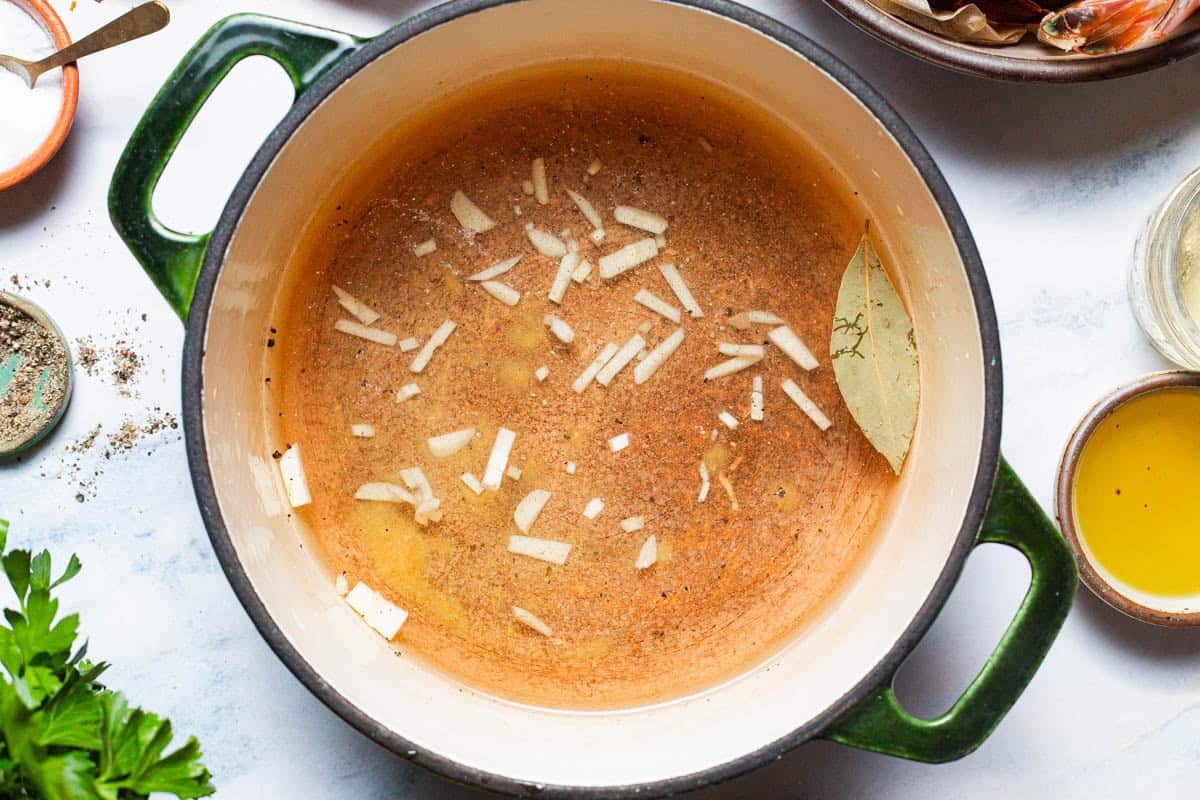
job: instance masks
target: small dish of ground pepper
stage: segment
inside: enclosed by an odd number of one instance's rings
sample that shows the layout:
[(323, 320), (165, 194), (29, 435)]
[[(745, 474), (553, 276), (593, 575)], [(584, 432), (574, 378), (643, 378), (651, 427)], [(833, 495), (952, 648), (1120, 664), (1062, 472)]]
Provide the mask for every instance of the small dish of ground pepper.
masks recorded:
[(0, 292), (0, 459), (12, 457), (29, 449), (54, 428), (61, 419), (68, 405), (73, 385), (70, 351), (60, 330), (42, 310), (29, 301), (12, 294)]

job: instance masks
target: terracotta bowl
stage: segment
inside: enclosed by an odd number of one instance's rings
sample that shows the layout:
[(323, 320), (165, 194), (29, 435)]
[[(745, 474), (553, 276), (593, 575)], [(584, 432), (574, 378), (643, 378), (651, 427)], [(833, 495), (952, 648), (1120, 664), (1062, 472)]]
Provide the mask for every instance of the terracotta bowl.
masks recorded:
[(1078, 465), (1085, 446), (1099, 425), (1114, 411), (1135, 398), (1160, 390), (1176, 388), (1192, 388), (1200, 390), (1200, 372), (1171, 371), (1151, 374), (1119, 388), (1100, 401), (1087, 413), (1074, 432), (1065, 450), (1059, 469), (1056, 490), (1057, 517), (1061, 528), (1075, 557), (1080, 577), (1097, 596), (1112, 607), (1133, 618), (1156, 625), (1172, 627), (1200, 626), (1200, 596), (1162, 597), (1138, 591), (1124, 584), (1095, 561), (1080, 533), (1076, 522), (1074, 504), (1074, 485)]
[(881, 9), (870, 0), (826, 0), (826, 4), (864, 31), (914, 56), (956, 71), (998, 79), (1032, 82), (1069, 83), (1108, 79), (1146, 71), (1167, 65), (1200, 52), (1200, 18), (1194, 18), (1161, 42), (1135, 50), (1101, 56), (1093, 56), (1058, 53), (1027, 38), (1021, 44), (1003, 47), (986, 46), (953, 41), (913, 25)]
[[(66, 139), (75, 117), (78, 95), (79, 80), (77, 66), (71, 64), (63, 67), (63, 102), (55, 125), (41, 145), (24, 160), (11, 169), (0, 172), (0, 191), (13, 187), (38, 171), (56, 154)], [(31, 14), (51, 35), (56, 47), (60, 49), (70, 45), (72, 40), (63, 22), (47, 0), (12, 0)]]

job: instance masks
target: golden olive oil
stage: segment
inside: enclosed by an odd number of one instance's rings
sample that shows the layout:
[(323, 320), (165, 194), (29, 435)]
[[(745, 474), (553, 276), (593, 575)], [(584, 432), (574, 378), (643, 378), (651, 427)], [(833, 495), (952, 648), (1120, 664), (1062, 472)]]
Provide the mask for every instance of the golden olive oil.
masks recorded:
[(1140, 396), (1120, 406), (1098, 425), (1085, 446), (1077, 468), (1074, 491), (1076, 527), (1096, 561), (1118, 579), (1136, 589), (1156, 595), (1184, 595), (1200, 592), (1200, 389), (1164, 389)]

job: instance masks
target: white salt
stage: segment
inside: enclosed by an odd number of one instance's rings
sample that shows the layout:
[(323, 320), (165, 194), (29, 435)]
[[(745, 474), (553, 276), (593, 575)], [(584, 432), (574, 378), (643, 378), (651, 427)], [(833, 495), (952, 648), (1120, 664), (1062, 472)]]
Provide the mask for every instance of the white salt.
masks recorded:
[[(57, 68), (41, 76), (33, 90), (29, 89), (23, 79), (5, 69), (0, 68), (0, 172), (8, 171), (25, 161), (48, 137), (56, 124), (63, 103), (62, 70)], [(0, 0), (0, 53), (35, 61), (55, 52), (56, 48), (50, 35), (39, 22), (22, 8), (6, 0)]]

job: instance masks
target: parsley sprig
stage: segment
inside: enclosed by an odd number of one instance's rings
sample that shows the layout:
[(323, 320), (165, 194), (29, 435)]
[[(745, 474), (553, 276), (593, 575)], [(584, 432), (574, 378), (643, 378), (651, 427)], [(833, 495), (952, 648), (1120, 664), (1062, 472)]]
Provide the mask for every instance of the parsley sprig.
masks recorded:
[(58, 617), (58, 602), (50, 592), (79, 573), (82, 564), (73, 554), (63, 572), (54, 578), (51, 556), (46, 550), (33, 556), (29, 550), (7, 550), (8, 523), (0, 519), (0, 563), (16, 595), (16, 608), (6, 608), (0, 630), (0, 793), (0, 798), (55, 800), (137, 800), (158, 792), (182, 798), (198, 798), (214, 793), (196, 738), (167, 754), (173, 735), (169, 721), (130, 706), (123, 695), (96, 682), (108, 665), (87, 661), (85, 644), (75, 648), (79, 625), (78, 614)]

